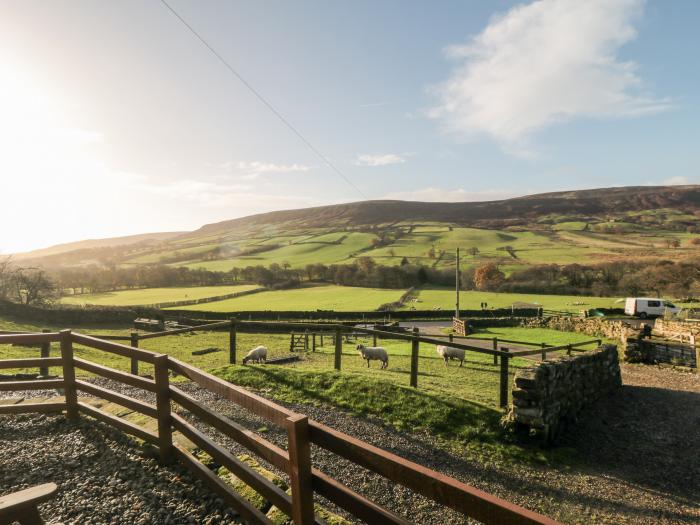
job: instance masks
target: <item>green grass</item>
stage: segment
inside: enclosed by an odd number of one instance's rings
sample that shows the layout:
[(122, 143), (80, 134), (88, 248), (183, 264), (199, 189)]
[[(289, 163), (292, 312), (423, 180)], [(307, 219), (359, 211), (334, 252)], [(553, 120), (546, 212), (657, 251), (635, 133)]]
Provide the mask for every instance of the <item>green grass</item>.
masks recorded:
[[(552, 462), (569, 459), (570, 453), (567, 449), (546, 452), (517, 443), (500, 425), (501, 412), (498, 406), (499, 368), (490, 356), (469, 351), (463, 368), (453, 364), (446, 368), (432, 345), (420, 345), (418, 389), (409, 387), (410, 359), (410, 343), (391, 340), (378, 340), (389, 352), (389, 368), (382, 371), (374, 361), (369, 369), (355, 350), (356, 342), (343, 344), (341, 373), (334, 370), (334, 348), (330, 337), (317, 338), (317, 352), (301, 353), (301, 361), (291, 365), (228, 365), (228, 331), (181, 334), (141, 341), (140, 348), (168, 354), (202, 368), (238, 385), (258, 391), (279, 401), (334, 406), (360, 416), (378, 417), (395, 428), (409, 432), (429, 432), (445, 447), (473, 459), (493, 463), (520, 461)], [(562, 344), (584, 340), (588, 336), (538, 329), (504, 328), (484, 331), (480, 335)], [(270, 357), (289, 355), (289, 336), (277, 334), (253, 334), (239, 333), (237, 339), (239, 361), (249, 349), (259, 344), (267, 345)], [(129, 360), (118, 356), (76, 345), (75, 352), (78, 357), (124, 371), (129, 370)], [(0, 345), (0, 359), (36, 356), (39, 349)], [(0, 330), (36, 330), (44, 327), (0, 318)], [(130, 328), (113, 326), (101, 328), (76, 327), (81, 333), (128, 334)], [(511, 360), (511, 377), (519, 369), (529, 365), (531, 361), (515, 358)], [(221, 348), (220, 352), (193, 357), (191, 351), (208, 347)], [(141, 362), (140, 373), (152, 374), (152, 367)], [(78, 371), (79, 377), (90, 377), (88, 373)], [(53, 345), (53, 356), (58, 353), (57, 345)], [(173, 382), (182, 381), (183, 377), (173, 377)], [(60, 374), (60, 370), (52, 368), (51, 373)]]
[[(488, 303), (489, 308), (500, 308), (509, 307), (515, 302), (537, 303), (546, 309), (576, 312), (585, 309), (604, 307), (612, 308), (621, 306), (621, 303), (616, 303), (617, 298), (532, 294), (521, 294), (469, 291), (461, 291), (460, 296), (460, 307), (464, 309), (480, 309), (480, 302)], [(432, 287), (423, 287), (418, 294), (418, 302), (408, 302), (407, 307), (414, 307), (418, 310), (430, 310), (436, 307), (447, 310), (453, 310), (455, 306), (455, 289)]]
[[(446, 368), (433, 345), (420, 345), (418, 389), (409, 387), (410, 369), (410, 345), (402, 342), (378, 341), (389, 352), (389, 367), (383, 371), (375, 361), (369, 369), (351, 344), (343, 344), (341, 373), (333, 370), (334, 352), (329, 339), (326, 346), (306, 355), (303, 360), (292, 365), (275, 367), (269, 365), (227, 366), (213, 370), (214, 374), (241, 386), (262, 392), (278, 401), (333, 406), (362, 417), (377, 417), (397, 429), (408, 432), (429, 433), (445, 446), (471, 458), (496, 462), (518, 460), (546, 462), (568, 456), (568, 450), (546, 453), (516, 444), (511, 436), (504, 432), (500, 424), (502, 413), (498, 407), (500, 367), (494, 364), (491, 356), (469, 351), (463, 368), (453, 364)], [(516, 370), (531, 365), (531, 360), (511, 359), (509, 384)], [(556, 334), (556, 341), (577, 342), (588, 338), (579, 334)], [(536, 341), (554, 334), (539, 330), (530, 337)], [(522, 339), (528, 336), (520, 329), (509, 332), (509, 336)]]
[(306, 237), (297, 240), (287, 239), (282, 240), (282, 246), (276, 249), (252, 255), (243, 255), (231, 258), (212, 261), (189, 262), (182, 265), (191, 268), (204, 268), (210, 270), (227, 271), (235, 267), (239, 268), (260, 265), (268, 266), (273, 263), (288, 263), (294, 268), (302, 268), (309, 264), (320, 262), (327, 264), (351, 262), (351, 255), (369, 248), (372, 240), (376, 237), (374, 234), (357, 232), (331, 232), (318, 236)]
[[(446, 223), (430, 222), (403, 222), (396, 224), (376, 224), (377, 231), (350, 231), (347, 225), (334, 224), (326, 228), (311, 228), (301, 223), (281, 225), (253, 226), (244, 230), (221, 230), (217, 233), (194, 233), (132, 252), (121, 264), (141, 264), (165, 261), (177, 266), (222, 271), (253, 265), (287, 264), (296, 269), (315, 263), (331, 264), (351, 263), (359, 256), (368, 256), (383, 265), (399, 265), (405, 256), (412, 263), (450, 269), (454, 267), (456, 247), (463, 250), (462, 264), (465, 269), (490, 262), (521, 268), (537, 264), (595, 263), (621, 256), (642, 257), (650, 254), (673, 258), (698, 249), (687, 242), (698, 235), (675, 230), (678, 221), (693, 221), (693, 217), (669, 209), (637, 214), (621, 214), (608, 224), (625, 229), (625, 234), (582, 231), (586, 225), (604, 224), (610, 217), (593, 218), (552, 214), (533, 223), (529, 228), (509, 228), (501, 230), (461, 227)], [(393, 243), (376, 248), (371, 247), (378, 234), (403, 232)], [(683, 250), (668, 248), (665, 241), (675, 237), (683, 242)], [(271, 250), (249, 255), (244, 253), (263, 246), (274, 246)], [(445, 251), (445, 257), (432, 258), (427, 255), (433, 247), (438, 252)], [(637, 223), (640, 216), (652, 218), (661, 222)], [(479, 255), (466, 256), (467, 248), (479, 248)], [(214, 248), (220, 249), (216, 260), (208, 260)], [(514, 249), (515, 258), (503, 250), (507, 245)]]
[(175, 301), (192, 300), (223, 295), (255, 289), (259, 285), (237, 285), (233, 286), (178, 287), (152, 288), (88, 294), (65, 296), (61, 298), (61, 303), (66, 304), (78, 305), (91, 304), (95, 305), (116, 306), (144, 305)]
[(376, 310), (380, 305), (398, 300), (405, 291), (373, 288), (347, 287), (331, 285), (323, 285), (294, 289), (262, 292), (246, 296), (187, 307), (192, 310), (224, 312), (243, 311), (310, 311), (323, 310), (346, 311), (369, 311)]

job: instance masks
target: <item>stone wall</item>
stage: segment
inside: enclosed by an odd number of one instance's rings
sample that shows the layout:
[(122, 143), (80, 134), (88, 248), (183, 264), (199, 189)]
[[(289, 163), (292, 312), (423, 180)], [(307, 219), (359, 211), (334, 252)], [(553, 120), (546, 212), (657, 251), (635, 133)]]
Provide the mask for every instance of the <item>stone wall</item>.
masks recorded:
[(515, 376), (512, 394), (513, 401), (506, 420), (513, 425), (516, 432), (528, 432), (538, 435), (547, 443), (552, 443), (568, 425), (576, 422), (581, 411), (603, 397), (608, 395), (620, 388), (622, 384), (616, 345), (601, 345), (598, 349), (572, 356), (565, 356), (555, 360), (548, 360), (518, 371)]
[(626, 340), (624, 356), (626, 361), (651, 364), (666, 363), (678, 366), (697, 368), (700, 357), (700, 349), (694, 345), (684, 344), (679, 342), (669, 341), (660, 341), (652, 339), (640, 339), (635, 337), (631, 337)]
[(696, 338), (700, 339), (700, 322), (682, 321), (668, 320), (661, 318), (655, 320), (654, 328), (654, 332), (662, 337), (687, 342), (691, 342)]
[(36, 306), (26, 305), (0, 300), (0, 315), (41, 324), (69, 327), (88, 324), (102, 325), (121, 324), (131, 324), (137, 317), (162, 318), (162, 313), (157, 309), (138, 307), (90, 306), (71, 306), (65, 305), (43, 306)]
[(596, 337), (603, 337), (611, 339), (616, 339), (622, 342), (632, 335), (639, 331), (623, 321), (612, 321), (597, 317), (587, 317), (557, 316), (555, 317), (550, 317), (531, 319), (522, 319), (522, 326), (533, 328), (548, 328), (562, 331), (582, 333)]

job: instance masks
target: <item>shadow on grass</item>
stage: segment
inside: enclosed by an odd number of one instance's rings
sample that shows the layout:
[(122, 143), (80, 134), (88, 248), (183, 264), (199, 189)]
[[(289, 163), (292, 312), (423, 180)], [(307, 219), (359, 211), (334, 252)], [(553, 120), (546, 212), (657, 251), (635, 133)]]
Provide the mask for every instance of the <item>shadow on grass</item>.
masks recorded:
[(495, 444), (504, 442), (505, 434), (500, 425), (501, 411), (469, 401), (417, 390), (410, 387), (355, 374), (332, 371), (304, 371), (297, 369), (275, 369), (259, 366), (229, 366), (213, 370), (215, 375), (238, 385), (268, 392), (279, 400), (294, 403), (319, 403), (334, 406), (348, 411), (356, 415), (377, 417), (397, 428), (410, 431), (425, 430), (446, 440), (455, 440), (466, 444), (472, 441)]

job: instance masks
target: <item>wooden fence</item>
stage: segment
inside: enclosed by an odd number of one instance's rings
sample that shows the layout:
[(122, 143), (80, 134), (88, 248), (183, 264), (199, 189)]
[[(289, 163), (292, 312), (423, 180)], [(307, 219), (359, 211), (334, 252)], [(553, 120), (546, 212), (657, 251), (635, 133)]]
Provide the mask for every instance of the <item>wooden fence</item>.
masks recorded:
[[(65, 330), (59, 332), (0, 335), (0, 344), (30, 345), (60, 343), (60, 357), (43, 357), (0, 361), (0, 369), (61, 366), (63, 374), (61, 379), (0, 382), (0, 391), (59, 389), (64, 390), (64, 401), (7, 405), (0, 405), (0, 414), (66, 412), (68, 418), (75, 421), (82, 413), (157, 446), (162, 462), (179, 461), (250, 523), (271, 525), (269, 519), (186, 450), (173, 442), (173, 431), (179, 432), (291, 518), (295, 525), (323, 524), (314, 514), (313, 497), (318, 494), (362, 521), (372, 524), (410, 524), (408, 520), (380, 506), (314, 467), (311, 455), (311, 444), (316, 445), (456, 511), (487, 524), (557, 524), (553, 520), (518, 506), (333, 429), (183, 362), (168, 356), (81, 334)], [(241, 406), (270, 423), (286, 430), (288, 446), (286, 451), (213, 410), (169, 382), (169, 371), (182, 375), (203, 388)], [(173, 409), (173, 405), (185, 410), (200, 422), (216, 429), (286, 474), (290, 479), (291, 496), (252, 469)], [(74, 354), (74, 343), (154, 365), (153, 379), (126, 373), (78, 358)], [(152, 432), (136, 424), (107, 413), (80, 400), (78, 391), (122, 405), (157, 421), (157, 432)], [(84, 371), (154, 393), (156, 402), (151, 404), (76, 378), (76, 369)]]
[[(443, 345), (476, 353), (493, 356), (494, 367), (500, 365), (498, 370), (499, 376), (498, 403), (501, 408), (508, 407), (511, 358), (541, 354), (541, 360), (546, 360), (549, 353), (565, 351), (568, 355), (584, 346), (601, 343), (600, 339), (588, 340), (576, 343), (557, 346), (552, 346), (545, 343), (536, 343), (495, 338), (489, 339), (491, 349), (457, 342), (454, 340), (478, 340), (467, 336), (447, 335), (423, 336), (415, 328), (413, 333), (391, 332), (354, 326), (330, 323), (312, 323), (261, 321), (243, 321), (233, 319), (184, 328), (143, 334), (134, 332), (129, 336), (99, 335), (93, 337), (98, 339), (117, 341), (128, 341), (131, 348), (139, 348), (139, 341), (179, 334), (210, 330), (229, 330), (229, 364), (237, 364), (237, 335), (240, 330), (249, 333), (268, 333), (271, 329), (276, 333), (285, 332), (291, 334), (292, 339), (301, 337), (301, 346), (309, 349), (309, 336), (311, 336), (311, 349), (316, 351), (316, 336), (331, 335), (334, 343), (334, 368), (340, 372), (342, 368), (343, 351), (342, 353), (343, 336), (362, 334), (371, 336), (376, 347), (378, 338), (410, 341), (411, 345), (409, 385), (418, 388), (420, 344)], [(130, 353), (131, 373), (138, 376), (140, 358), (138, 353)], [(513, 349), (505, 345), (536, 346), (538, 349), (528, 350)]]

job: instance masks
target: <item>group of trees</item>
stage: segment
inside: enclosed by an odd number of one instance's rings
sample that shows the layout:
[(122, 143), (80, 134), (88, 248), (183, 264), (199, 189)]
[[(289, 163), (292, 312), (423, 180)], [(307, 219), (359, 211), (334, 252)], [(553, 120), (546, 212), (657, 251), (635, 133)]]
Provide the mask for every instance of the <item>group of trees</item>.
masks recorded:
[[(400, 289), (428, 284), (446, 286), (454, 285), (454, 271), (411, 264), (406, 258), (398, 266), (382, 266), (369, 257), (359, 257), (351, 264), (310, 264), (301, 269), (292, 268), (288, 263), (236, 268), (226, 272), (176, 267), (160, 264), (124, 266), (92, 266), (61, 268), (48, 272), (40, 268), (13, 265), (9, 259), (0, 260), (0, 298), (26, 304), (38, 304), (52, 301), (62, 292), (89, 293), (138, 288), (183, 286), (207, 286), (247, 282), (278, 289), (293, 287), (304, 281), (326, 282), (340, 285)], [(464, 270), (460, 277), (462, 289), (503, 292), (608, 296), (649, 294), (682, 297), (700, 295), (700, 258), (690, 258), (681, 261), (659, 260), (616, 261), (592, 265), (573, 264), (567, 265), (548, 264), (532, 266), (512, 272), (508, 277), (494, 262)]]
[(574, 264), (561, 266), (554, 264), (534, 266), (514, 272), (500, 283), (493, 281), (495, 290), (505, 292), (539, 293), (610, 296), (623, 295), (636, 296), (642, 294), (661, 296), (684, 297), (697, 296), (700, 292), (700, 258), (692, 258), (679, 261), (662, 260), (648, 261), (640, 260), (610, 262), (593, 265)]
[(40, 304), (52, 300), (56, 294), (56, 285), (43, 269), (30, 267), (21, 267), (13, 265), (10, 258), (6, 258), (0, 261), (0, 299), (13, 301), (25, 304)]

